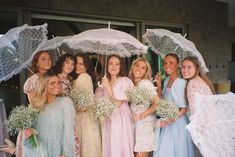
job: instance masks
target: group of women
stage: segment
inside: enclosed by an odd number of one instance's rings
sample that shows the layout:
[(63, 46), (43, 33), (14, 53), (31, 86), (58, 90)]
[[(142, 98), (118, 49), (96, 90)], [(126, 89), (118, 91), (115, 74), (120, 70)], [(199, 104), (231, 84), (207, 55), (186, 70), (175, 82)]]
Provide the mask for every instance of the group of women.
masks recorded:
[[(31, 107), (37, 109), (40, 113), (34, 127), (38, 132), (40, 144), (36, 149), (28, 147), (21, 143), (24, 138), (24, 133), (19, 133), (17, 143), (16, 155), (26, 157), (56, 157), (60, 156), (79, 157), (148, 157), (152, 151), (154, 157), (195, 157), (194, 147), (189, 133), (185, 128), (194, 112), (194, 97), (195, 93), (206, 94), (210, 95), (214, 93), (213, 87), (206, 75), (201, 73), (199, 64), (197, 58), (193, 57), (188, 57), (183, 60), (181, 71), (183, 78), (180, 77), (179, 64), (179, 57), (175, 54), (169, 54), (164, 57), (164, 68), (168, 76), (165, 80), (162, 87), (160, 74), (156, 74), (157, 90), (151, 80), (152, 76), (151, 68), (147, 60), (143, 58), (138, 58), (132, 62), (128, 77), (125, 75), (123, 59), (115, 55), (108, 56), (106, 74), (102, 79), (102, 87), (96, 88), (96, 77), (92, 68), (91, 63), (87, 54), (78, 54), (74, 57), (68, 54), (63, 54), (52, 69), (53, 62), (49, 52), (42, 51), (37, 53), (34, 57), (32, 67), (35, 74), (28, 78), (24, 86), (24, 91), (27, 95)], [(104, 97), (108, 98), (117, 105), (110, 117), (106, 118), (102, 124), (95, 118), (90, 110), (74, 109), (72, 100), (67, 97), (72, 89), (86, 89), (91, 94), (99, 98)], [(154, 113), (158, 107), (158, 101), (162, 98), (172, 101), (179, 108), (178, 119), (159, 120)], [(150, 92), (149, 107), (144, 104), (135, 104), (129, 102), (126, 94), (126, 90), (135, 87), (146, 87)], [(189, 120), (185, 113), (190, 112)]]

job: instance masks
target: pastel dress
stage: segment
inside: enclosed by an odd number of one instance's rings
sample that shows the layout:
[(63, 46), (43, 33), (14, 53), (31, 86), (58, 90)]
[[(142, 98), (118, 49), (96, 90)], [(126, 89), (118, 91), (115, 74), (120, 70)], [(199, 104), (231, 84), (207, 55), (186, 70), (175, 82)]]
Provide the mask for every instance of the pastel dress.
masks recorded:
[[(160, 136), (160, 141), (159, 146), (157, 151), (154, 151), (154, 157), (194, 157), (194, 147), (189, 133), (185, 128), (189, 121), (186, 115), (184, 115), (179, 118), (174, 122), (161, 129)], [(178, 108), (182, 108), (186, 107), (185, 92), (186, 82), (184, 79), (178, 78), (175, 79), (171, 87), (172, 88), (167, 88), (168, 80), (169, 82), (169, 77), (167, 77), (164, 83), (163, 94), (163, 98), (169, 101), (171, 101), (175, 103), (175, 104)]]
[(72, 88), (71, 82), (67, 79), (61, 79), (62, 89), (62, 95), (65, 96), (69, 96), (70, 92)]
[[(115, 109), (110, 117), (105, 119), (102, 135), (102, 157), (134, 157), (133, 149), (134, 147), (134, 136), (133, 119), (129, 105), (127, 99), (128, 99), (126, 95), (126, 90), (133, 87), (134, 86), (132, 82), (129, 78), (125, 77), (119, 77), (112, 85), (112, 90), (114, 98), (123, 102), (120, 106)], [(102, 97), (107, 97), (107, 92), (104, 87), (96, 90), (96, 96), (101, 98)]]
[[(88, 110), (84, 111), (77, 111), (76, 114), (76, 129), (79, 140), (80, 148), (80, 153), (81, 157), (101, 157), (101, 139), (100, 126), (99, 122), (94, 116), (91, 110)], [(90, 75), (86, 73), (81, 73), (78, 77), (74, 82), (73, 88), (76, 89), (85, 89), (92, 95), (90, 96), (94, 96), (92, 79), (91, 79)]]
[[(150, 152), (154, 150), (155, 150), (156, 145), (156, 141), (154, 138), (155, 136), (155, 127), (157, 119), (155, 115), (153, 113), (144, 118), (143, 120), (137, 121), (134, 124), (135, 137), (134, 138), (135, 143), (134, 144), (134, 152)], [(137, 115), (147, 110), (151, 104), (151, 99), (156, 95), (157, 95), (155, 88), (153, 84), (150, 80), (144, 79), (140, 81), (137, 86), (141, 88), (145, 88), (150, 91), (150, 99), (147, 104), (137, 104), (131, 103), (131, 110), (133, 115)], [(157, 129), (159, 130), (159, 128), (156, 128)]]
[(26, 82), (24, 84), (23, 89), (25, 94), (28, 94), (30, 92), (36, 92), (38, 88), (39, 80), (39, 76), (35, 74), (31, 76), (32, 77), (27, 78)]
[(24, 144), (24, 148), (25, 152), (24, 157), (57, 157), (63, 155), (70, 157), (75, 157), (75, 149), (74, 140), (75, 142), (74, 133), (74, 127), (75, 111), (73, 105), (73, 103), (71, 99), (67, 97), (57, 97), (52, 103), (48, 104), (41, 110), (37, 119), (33, 127), (38, 133), (39, 145), (37, 148), (34, 148)]

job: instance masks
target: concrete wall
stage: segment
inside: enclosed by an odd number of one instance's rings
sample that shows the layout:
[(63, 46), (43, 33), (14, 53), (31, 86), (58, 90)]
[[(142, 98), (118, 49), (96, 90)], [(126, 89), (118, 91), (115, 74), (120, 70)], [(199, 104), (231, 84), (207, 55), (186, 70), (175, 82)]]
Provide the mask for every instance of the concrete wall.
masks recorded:
[(17, 0), (9, 0), (0, 2), (0, 7), (4, 5), (9, 6), (16, 6), (20, 8), (24, 7), (26, 10), (30, 8), (49, 10), (78, 13), (83, 14), (96, 15), (119, 18), (125, 18), (140, 21), (163, 22), (187, 24), (188, 38), (195, 43), (196, 46), (203, 56), (210, 71), (208, 75), (212, 80), (217, 81), (228, 78), (228, 63), (231, 59), (231, 43), (235, 41), (235, 28), (228, 27), (228, 5), (225, 3), (219, 2), (212, 0), (168, 0), (163, 1), (161, 0), (127, 0), (129, 1), (121, 0), (78, 0), (21, 0), (20, 2)]

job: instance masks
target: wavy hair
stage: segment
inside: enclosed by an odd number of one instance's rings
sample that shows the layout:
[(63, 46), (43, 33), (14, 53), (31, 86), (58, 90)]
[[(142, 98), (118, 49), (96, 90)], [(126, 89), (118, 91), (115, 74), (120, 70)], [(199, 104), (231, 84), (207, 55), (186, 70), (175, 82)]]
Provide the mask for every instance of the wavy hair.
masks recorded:
[(106, 75), (109, 80), (111, 80), (111, 76), (109, 72), (108, 73), (108, 68), (110, 59), (114, 57), (118, 59), (120, 63), (120, 69), (118, 70), (120, 70), (117, 76), (118, 77), (126, 76), (125, 73), (125, 69), (124, 65), (125, 65), (124, 59), (117, 55), (110, 55), (107, 60), (106, 71)]
[[(75, 60), (74, 59), (75, 67), (76, 67), (77, 63), (77, 59), (76, 59), (77, 57), (81, 57), (83, 59), (83, 63), (86, 69), (86, 72), (91, 76), (94, 89), (95, 90), (97, 86), (97, 82), (93, 66), (91, 63), (91, 61), (88, 54), (83, 53), (79, 53), (75, 55)], [(76, 78), (80, 75), (75, 72), (76, 70), (76, 68), (75, 68), (73, 72), (73, 79), (78, 79)]]
[(38, 66), (37, 63), (38, 65), (38, 60), (41, 55), (41, 54), (46, 53), (50, 56), (52, 63), (53, 66), (53, 62), (52, 57), (49, 52), (45, 51), (40, 51), (38, 52), (34, 55), (32, 60), (32, 64), (31, 68), (34, 73), (37, 73), (38, 71)]
[(39, 89), (35, 97), (32, 101), (31, 106), (36, 109), (40, 111), (41, 110), (44, 108), (47, 102), (47, 89), (48, 83), (51, 78), (56, 76), (56, 77), (60, 78), (59, 77), (55, 72), (51, 70), (51, 71), (48, 72), (43, 76), (39, 78)]
[[(68, 60), (72, 60), (75, 64), (75, 59), (73, 55), (69, 54), (63, 54), (58, 60), (55, 65), (53, 69), (56, 74), (59, 74), (63, 72), (63, 68), (65, 64), (65, 62)], [(72, 71), (69, 75), (68, 73), (68, 79), (71, 80), (72, 80)]]
[[(215, 94), (215, 90), (213, 85), (212, 83), (205, 73), (201, 70), (199, 62), (197, 58), (193, 56), (188, 56), (190, 57), (185, 57), (182, 62), (183, 63), (185, 61), (191, 61), (193, 64), (196, 70), (196, 73), (194, 77), (193, 78), (197, 76), (200, 76), (204, 82), (208, 85), (212, 93)], [(190, 82), (190, 79), (189, 80)]]
[(138, 58), (132, 62), (129, 72), (129, 73), (128, 75), (131, 80), (134, 80), (133, 69), (136, 63), (140, 61), (143, 61), (146, 65), (146, 71), (143, 77), (142, 78), (142, 79), (146, 79), (151, 80), (152, 76), (152, 70), (150, 65), (148, 61), (144, 58), (140, 57), (141, 58)]

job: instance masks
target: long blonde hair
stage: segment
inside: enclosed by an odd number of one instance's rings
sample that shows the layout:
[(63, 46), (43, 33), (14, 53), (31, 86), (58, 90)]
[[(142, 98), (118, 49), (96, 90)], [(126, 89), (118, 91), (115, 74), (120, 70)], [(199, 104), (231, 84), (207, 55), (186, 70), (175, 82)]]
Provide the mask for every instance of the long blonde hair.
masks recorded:
[(139, 61), (143, 61), (146, 65), (146, 72), (144, 76), (143, 75), (142, 79), (146, 79), (151, 80), (152, 76), (152, 72), (151, 67), (148, 61), (145, 59), (141, 57), (139, 58), (138, 58), (132, 62), (129, 72), (129, 75), (128, 75), (131, 80), (134, 80), (133, 69), (135, 64)]
[(39, 78), (39, 88), (38, 92), (37, 92), (35, 97), (32, 101), (31, 106), (32, 107), (40, 111), (41, 110), (44, 108), (47, 102), (47, 89), (48, 83), (51, 78), (55, 76), (58, 77), (58, 75), (56, 73), (52, 72), (47, 72), (45, 75)]
[(188, 56), (190, 57), (187, 57), (183, 59), (182, 63), (187, 60), (192, 62), (195, 67), (196, 71), (196, 73), (194, 77), (196, 76), (200, 76), (204, 82), (208, 85), (212, 93), (215, 94), (215, 90), (213, 85), (212, 83), (205, 73), (201, 70), (199, 62), (197, 58), (193, 56)]

